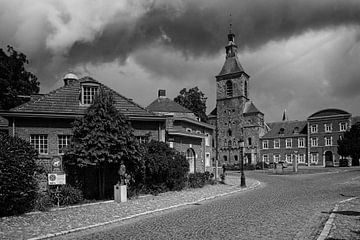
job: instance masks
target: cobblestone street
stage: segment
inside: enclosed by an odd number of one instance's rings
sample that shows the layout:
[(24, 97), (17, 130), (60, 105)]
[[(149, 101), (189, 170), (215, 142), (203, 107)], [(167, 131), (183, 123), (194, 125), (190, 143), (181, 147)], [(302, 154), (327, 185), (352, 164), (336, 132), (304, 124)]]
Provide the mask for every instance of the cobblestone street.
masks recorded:
[(103, 227), (59, 237), (59, 239), (193, 239), (316, 239), (319, 235), (332, 210), (337, 203), (352, 196), (360, 196), (360, 181), (351, 181), (360, 174), (359, 168), (347, 171), (313, 174), (285, 175), (270, 175), (259, 172), (246, 172), (247, 177), (255, 178), (264, 183), (261, 187), (252, 191), (236, 193), (231, 195), (165, 212), (158, 213)]

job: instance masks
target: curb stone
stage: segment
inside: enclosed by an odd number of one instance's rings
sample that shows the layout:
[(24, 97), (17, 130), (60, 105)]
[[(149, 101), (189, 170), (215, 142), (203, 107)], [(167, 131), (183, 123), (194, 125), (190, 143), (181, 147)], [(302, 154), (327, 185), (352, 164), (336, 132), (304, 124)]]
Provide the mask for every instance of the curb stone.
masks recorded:
[(62, 231), (57, 233), (53, 233), (44, 235), (41, 235), (37, 237), (30, 238), (27, 240), (38, 240), (50, 238), (67, 234), (80, 231), (89, 229), (106, 225), (118, 222), (149, 214), (163, 211), (180, 207), (189, 205), (193, 205), (200, 202), (213, 199), (215, 198), (233, 194), (239, 192), (244, 192), (252, 190), (262, 185), (261, 181), (255, 180), (255, 184), (254, 182), (250, 187), (244, 188), (240, 188), (236, 190), (226, 193), (218, 194), (213, 196), (202, 198), (196, 201), (179, 204), (172, 206), (144, 212), (132, 215), (126, 217), (120, 218), (105, 222), (91, 225), (83, 227), (71, 229), (70, 230)]
[[(321, 233), (317, 239), (318, 240), (325, 240), (329, 235), (331, 229), (333, 225), (333, 222), (335, 217), (335, 213), (331, 213), (329, 217), (329, 218), (325, 224), (325, 225)], [(338, 209), (340, 204), (346, 202), (356, 199), (358, 197), (353, 197), (348, 199), (340, 201), (341, 202), (337, 203), (332, 211), (332, 212), (336, 212)]]

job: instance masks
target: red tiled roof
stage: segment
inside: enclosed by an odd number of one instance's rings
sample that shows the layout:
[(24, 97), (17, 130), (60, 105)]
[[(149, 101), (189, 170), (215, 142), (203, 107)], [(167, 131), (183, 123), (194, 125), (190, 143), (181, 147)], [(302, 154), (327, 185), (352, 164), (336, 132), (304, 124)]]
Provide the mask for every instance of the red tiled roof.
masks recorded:
[(146, 110), (146, 109), (135, 103), (131, 100), (121, 95), (110, 88), (89, 77), (85, 77), (79, 80), (76, 80), (65, 86), (59, 88), (36, 99), (31, 100), (28, 102), (9, 110), (9, 112), (26, 113), (60, 114), (66, 114), (83, 115), (88, 106), (81, 105), (80, 102), (81, 84), (86, 83), (95, 83), (100, 85), (106, 92), (110, 92), (113, 94), (116, 108), (122, 113), (127, 116), (147, 116), (152, 117), (156, 115)]
[(160, 98), (155, 99), (146, 109), (153, 112), (173, 112), (188, 113), (192, 113), (192, 111), (184, 107), (168, 98), (164, 98), (160, 97)]
[[(270, 129), (262, 138), (269, 138), (284, 137), (288, 137), (300, 135), (307, 134), (307, 130), (306, 125), (307, 127), (307, 121), (283, 121), (279, 122), (267, 123)], [(298, 133), (294, 133), (296, 128), (298, 129)], [(282, 129), (283, 129), (283, 133), (284, 134), (280, 135)]]

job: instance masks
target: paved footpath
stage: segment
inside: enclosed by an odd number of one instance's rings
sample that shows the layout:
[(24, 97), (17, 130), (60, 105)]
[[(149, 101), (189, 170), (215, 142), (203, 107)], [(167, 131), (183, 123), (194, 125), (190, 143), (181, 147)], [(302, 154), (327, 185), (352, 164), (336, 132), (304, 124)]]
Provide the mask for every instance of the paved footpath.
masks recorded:
[(331, 229), (326, 239), (326, 240), (353, 239), (360, 239), (360, 198), (350, 198), (350, 201), (346, 201), (339, 204), (337, 209), (334, 210), (330, 213), (334, 214), (334, 219), (331, 225)]
[(17, 216), (0, 218), (0, 239), (41, 239), (55, 236), (56, 235), (87, 229), (90, 227), (102, 226), (109, 223), (119, 222), (128, 219), (141, 216), (150, 213), (196, 203), (196, 202), (237, 192), (249, 190), (256, 187), (261, 184), (253, 179), (247, 179), (247, 188), (239, 188), (240, 181), (238, 177), (227, 176), (226, 180), (226, 184), (209, 185), (199, 189), (191, 189), (175, 192), (169, 192), (153, 196), (151, 195), (131, 200), (125, 203), (117, 203), (113, 201), (109, 201), (95, 204), (90, 204), (67, 208), (55, 209), (49, 212), (38, 212)]

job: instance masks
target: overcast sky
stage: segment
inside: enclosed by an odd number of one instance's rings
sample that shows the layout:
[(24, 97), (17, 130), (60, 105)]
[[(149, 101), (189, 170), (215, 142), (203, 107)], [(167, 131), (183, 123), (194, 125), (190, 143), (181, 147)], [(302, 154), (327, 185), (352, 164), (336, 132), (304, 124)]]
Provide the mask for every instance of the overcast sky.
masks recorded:
[(195, 1), (179, 0), (141, 0), (135, 1), (127, 0), (0, 0), (0, 49), (9, 45), (26, 54), (30, 60), (29, 70), (36, 74), (41, 84), (41, 92), (46, 93), (62, 85), (62, 76), (70, 70), (81, 76), (88, 75), (113, 88), (121, 94), (145, 107), (156, 98), (158, 89), (166, 89), (168, 97), (175, 98), (182, 88), (191, 88), (196, 86), (207, 95), (208, 113), (214, 108), (216, 101), (216, 90), (215, 77), (220, 71), (225, 59), (225, 51), (229, 22), (232, 22), (236, 42), (239, 47), (239, 60), (250, 78), (250, 96), (254, 103), (265, 115), (265, 119), (269, 122), (281, 120), (283, 111), (286, 107), (289, 120), (303, 120), (316, 111), (326, 108), (340, 108), (360, 116), (360, 0), (199, 0)]

